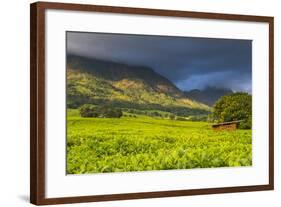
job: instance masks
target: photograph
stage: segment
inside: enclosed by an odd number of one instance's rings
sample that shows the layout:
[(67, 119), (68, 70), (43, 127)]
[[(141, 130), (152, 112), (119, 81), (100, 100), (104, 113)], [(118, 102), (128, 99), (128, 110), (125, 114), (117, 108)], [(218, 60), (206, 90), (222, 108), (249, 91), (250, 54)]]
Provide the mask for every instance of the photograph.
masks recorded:
[(199, 37), (150, 35), (144, 34), (127, 34), (74, 31), (65, 31), (66, 51), (66, 174), (81, 174), (171, 170), (181, 170), (205, 168), (246, 167), (252, 166), (252, 39), (230, 39)]

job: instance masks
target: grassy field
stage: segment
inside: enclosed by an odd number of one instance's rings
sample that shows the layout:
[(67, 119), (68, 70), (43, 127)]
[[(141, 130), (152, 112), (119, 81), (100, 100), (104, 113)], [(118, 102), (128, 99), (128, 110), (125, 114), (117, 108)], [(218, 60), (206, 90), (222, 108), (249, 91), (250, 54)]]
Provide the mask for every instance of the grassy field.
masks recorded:
[(252, 130), (243, 130), (214, 132), (206, 122), (200, 122), (178, 121), (165, 119), (155, 118), (139, 115), (135, 117), (109, 118), (81, 118), (77, 110), (68, 110), (67, 125), (67, 173), (72, 174), (114, 172), (140, 171), (153, 170), (179, 169), (202, 168), (237, 166), (248, 166), (252, 165)]

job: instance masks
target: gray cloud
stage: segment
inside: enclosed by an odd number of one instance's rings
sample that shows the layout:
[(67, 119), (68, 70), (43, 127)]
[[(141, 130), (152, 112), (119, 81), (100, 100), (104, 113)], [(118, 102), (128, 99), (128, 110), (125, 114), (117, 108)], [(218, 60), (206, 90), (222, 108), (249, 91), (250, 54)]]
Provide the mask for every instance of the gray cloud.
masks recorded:
[(246, 91), (251, 92), (252, 56), (252, 40), (220, 39), (201, 38), (185, 37), (171, 37), (167, 36), (135, 35), (113, 34), (72, 32), (67, 32), (67, 53), (126, 63), (127, 64), (149, 66), (176, 84), (180, 89), (187, 90), (197, 88), (203, 88), (207, 86), (212, 86), (228, 88), (238, 91)]

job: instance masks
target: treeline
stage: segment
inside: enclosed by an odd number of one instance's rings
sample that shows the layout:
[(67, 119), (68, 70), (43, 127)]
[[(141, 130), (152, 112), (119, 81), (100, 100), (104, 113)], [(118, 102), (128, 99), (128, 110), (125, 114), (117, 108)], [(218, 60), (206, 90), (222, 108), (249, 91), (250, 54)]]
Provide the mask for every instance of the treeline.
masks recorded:
[(79, 97), (81, 98), (69, 96), (67, 98), (67, 107), (70, 108), (74, 108), (72, 109), (78, 108), (85, 104), (100, 105), (106, 106), (112, 108), (125, 108), (134, 110), (144, 111), (155, 110), (167, 112), (171, 113), (177, 116), (181, 116), (186, 117), (190, 116), (205, 115), (210, 114), (210, 112), (202, 109), (194, 109), (185, 107), (177, 106), (165, 106), (158, 104), (148, 104), (150, 103), (143, 104), (135, 103), (127, 101), (108, 100), (100, 99), (90, 99), (83, 97)]
[[(184, 121), (206, 121), (207, 119), (207, 115), (196, 116), (184, 117), (178, 116), (172, 113), (155, 111), (150, 111), (122, 108), (124, 109), (117, 108), (113, 108), (109, 106), (97, 106), (90, 104), (85, 104), (80, 107), (79, 108), (79, 112), (82, 118), (83, 117), (87, 117), (106, 118), (121, 118), (122, 116), (127, 117), (137, 117), (136, 114), (139, 115), (143, 115), (152, 117), (156, 117), (173, 120)], [(127, 114), (122, 113), (127, 111)]]
[(81, 117), (92, 117), (109, 118), (121, 118), (123, 114), (122, 110), (117, 108), (113, 108), (105, 106), (98, 107), (90, 104), (85, 104), (79, 108), (79, 110)]
[(133, 109), (129, 108), (126, 108), (122, 109), (122, 110), (131, 114), (145, 115), (155, 117), (167, 117), (168, 113), (155, 111), (143, 110)]
[[(122, 110), (131, 114), (146, 115), (146, 116), (155, 117), (163, 118), (167, 119), (183, 121), (207, 121), (208, 117), (208, 115), (204, 115), (190, 116), (187, 117), (179, 116), (175, 114), (169, 112), (157, 111), (142, 110), (132, 109), (125, 109), (127, 108), (123, 109)], [(135, 115), (129, 115), (127, 116), (134, 117), (135, 117)]]

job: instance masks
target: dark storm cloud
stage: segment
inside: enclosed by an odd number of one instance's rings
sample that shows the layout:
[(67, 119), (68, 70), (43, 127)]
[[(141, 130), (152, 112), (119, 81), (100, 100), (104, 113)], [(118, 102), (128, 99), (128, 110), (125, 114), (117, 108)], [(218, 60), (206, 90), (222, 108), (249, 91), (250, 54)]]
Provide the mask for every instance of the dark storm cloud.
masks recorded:
[(133, 65), (142, 65), (149, 66), (159, 73), (166, 77), (183, 90), (187, 90), (209, 86), (228, 88), (238, 91), (246, 91), (251, 92), (251, 69), (252, 65), (251, 61), (252, 57), (251, 47), (252, 41), (248, 40), (220, 39), (181, 37), (153, 36), (92, 33), (91, 33), (67, 32), (67, 53), (91, 57), (120, 62)]

